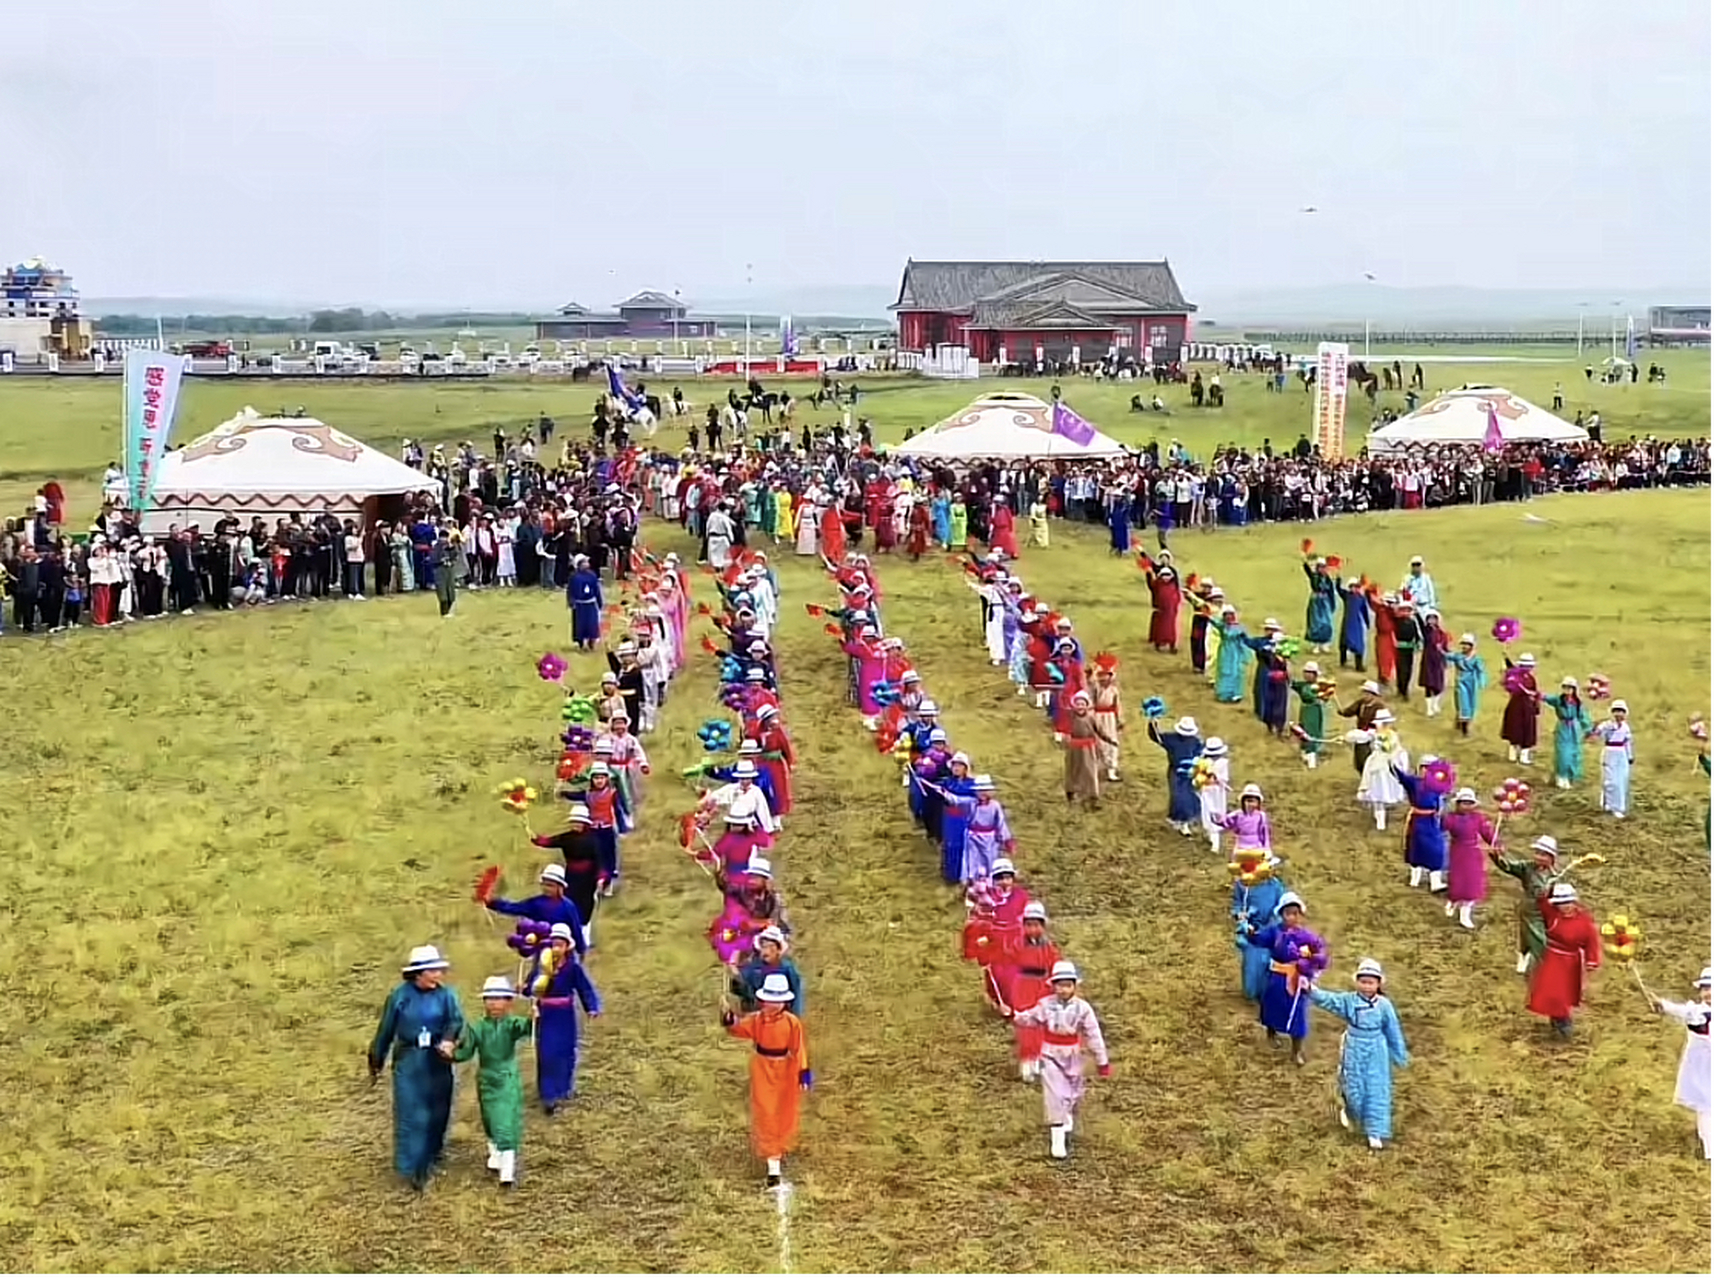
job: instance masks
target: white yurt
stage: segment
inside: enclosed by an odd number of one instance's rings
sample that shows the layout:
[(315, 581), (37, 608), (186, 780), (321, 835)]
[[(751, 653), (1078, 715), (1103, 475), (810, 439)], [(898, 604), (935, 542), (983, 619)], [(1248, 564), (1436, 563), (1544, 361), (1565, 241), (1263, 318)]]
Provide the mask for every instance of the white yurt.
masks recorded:
[(162, 533), (172, 525), (210, 527), (223, 516), (235, 516), (246, 522), (260, 514), (271, 526), (276, 519), (297, 514), (309, 517), (326, 513), (372, 525), (389, 500), (435, 486), (425, 475), (311, 417), (263, 417), (248, 406), (237, 416), (162, 458), (150, 510), (143, 515), (144, 532)]
[(1418, 409), (1372, 432), (1367, 439), (1368, 451), (1378, 454), (1434, 445), (1482, 445), (1487, 437), (1491, 407), (1504, 443), (1570, 443), (1588, 440), (1588, 432), (1502, 388), (1478, 384), (1470, 384), (1439, 394)]
[(1097, 430), (1086, 445), (1053, 432), (1052, 405), (1034, 396), (1015, 392), (997, 391), (979, 398), (961, 411), (889, 451), (900, 456), (934, 459), (1094, 459), (1124, 455), (1124, 445)]

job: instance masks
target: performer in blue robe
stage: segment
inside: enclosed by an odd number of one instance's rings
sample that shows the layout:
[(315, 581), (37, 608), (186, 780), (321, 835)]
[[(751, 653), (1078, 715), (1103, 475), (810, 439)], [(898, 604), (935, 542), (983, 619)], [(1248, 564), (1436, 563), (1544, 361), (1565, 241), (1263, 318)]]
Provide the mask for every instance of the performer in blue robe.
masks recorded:
[(1487, 686), (1487, 673), (1484, 661), (1475, 651), (1475, 635), (1466, 632), (1460, 639), (1458, 651), (1447, 654), (1447, 661), (1457, 672), (1454, 688), (1456, 727), (1461, 735), (1468, 737), (1470, 726), (1477, 712), (1481, 693)]
[(1252, 944), (1268, 953), (1268, 971), (1259, 1006), (1259, 1015), (1271, 1041), (1283, 1034), (1291, 1037), (1295, 1064), (1304, 1066), (1303, 1044), (1308, 1032), (1309, 984), (1327, 966), (1327, 946), (1319, 936), (1301, 925), (1305, 907), (1300, 895), (1288, 892), (1278, 901), (1278, 924), (1255, 930), (1251, 935)]
[(558, 864), (549, 864), (541, 873), (542, 892), (523, 900), (491, 898), (483, 905), (499, 914), (552, 925), (563, 923), (570, 927), (576, 949), (580, 955), (586, 952), (584, 927), (586, 923), (576, 904), (566, 895), (567, 881), (564, 868)]
[(592, 650), (600, 639), (601, 612), (604, 604), (600, 577), (590, 569), (588, 558), (580, 555), (574, 559), (575, 568), (567, 585), (567, 602), (572, 614), (572, 642), (583, 649)]
[(410, 528), (414, 577), (418, 590), (432, 590), (434, 586), (434, 570), (431, 553), (438, 538), (434, 525), (426, 520), (418, 520)]
[[(944, 803), (941, 820), (941, 843), (943, 879), (950, 884), (960, 883), (962, 878), (965, 837), (968, 828), (970, 814), (974, 806), (975, 789), (974, 778), (967, 773), (961, 777), (948, 777), (939, 784), (943, 790), (958, 799)], [(793, 991), (800, 989), (794, 984)]]
[(1129, 494), (1120, 493), (1110, 501), (1108, 522), (1111, 538), (1111, 550), (1113, 555), (1124, 556), (1129, 554), (1131, 541), (1130, 523), (1131, 511), (1131, 498)]
[(1265, 948), (1256, 945), (1247, 931), (1251, 928), (1261, 930), (1279, 924), (1278, 906), (1288, 889), (1276, 875), (1248, 886), (1234, 880), (1232, 899), (1232, 916), (1237, 923), (1236, 944), (1240, 956), (1241, 984), (1245, 998), (1259, 1004), (1267, 979), (1270, 954)]
[(1370, 1148), (1379, 1149), (1392, 1137), (1393, 1068), (1407, 1068), (1410, 1060), (1395, 1007), (1383, 993), (1384, 974), (1379, 963), (1365, 958), (1355, 972), (1357, 992), (1332, 992), (1312, 987), (1308, 993), (1315, 1006), (1343, 1020), (1348, 1026), (1341, 1038), (1339, 1084), (1341, 1096), (1340, 1121), (1347, 1128), (1354, 1119), (1366, 1135)]
[(1248, 633), (1234, 620), (1227, 618), (1214, 626), (1221, 638), (1216, 660), (1215, 692), (1217, 701), (1232, 704), (1242, 702), (1244, 673), (1251, 656)]
[(456, 992), (440, 984), (449, 966), (434, 946), (413, 948), (399, 984), (386, 1000), (367, 1058), (371, 1079), (378, 1078), (390, 1055), (393, 1065), (394, 1155), (396, 1169), (419, 1191), (425, 1188), (433, 1168), (441, 1157), (453, 1102), (454, 1076), (451, 1054), (466, 1025)]
[[(943, 549), (951, 546), (951, 505), (949, 495), (938, 492), (931, 502), (931, 513), (935, 540)], [(799, 989), (794, 985), (792, 989), (795, 993)]]
[(542, 982), (544, 961), (539, 957), (525, 989), (536, 999), (537, 1082), (539, 1098), (549, 1115), (574, 1094), (579, 1052), (579, 1024), (577, 1004), (592, 1018), (602, 1012), (598, 994), (571, 947), (570, 929), (556, 924), (552, 932), (553, 970)]
[(1344, 585), (1337, 589), (1343, 605), (1339, 641), (1339, 664), (1342, 669), (1349, 661), (1357, 671), (1363, 672), (1372, 613), (1370, 602), (1358, 579), (1347, 579)]
[(1191, 778), (1191, 767), (1204, 748), (1199, 727), (1193, 718), (1185, 717), (1178, 720), (1171, 731), (1162, 732), (1153, 720), (1147, 726), (1148, 737), (1163, 749), (1167, 756), (1169, 793), (1169, 822), (1183, 834), (1190, 834), (1193, 823), (1200, 823), (1201, 809), (1200, 799)]
[(1304, 639), (1320, 653), (1333, 641), (1335, 604), (1338, 592), (1337, 584), (1328, 571), (1324, 559), (1316, 558), (1304, 562), (1304, 571), (1309, 583), (1310, 594), (1307, 605)]
[(1257, 658), (1251, 678), (1251, 695), (1253, 715), (1266, 723), (1265, 702), (1269, 680), (1270, 664), (1267, 657), (1276, 649), (1278, 632), (1276, 624), (1270, 618), (1261, 637), (1245, 635), (1242, 641)]
[[(1393, 770), (1411, 807), (1406, 821), (1404, 839), (1404, 858), (1410, 869), (1410, 885), (1417, 888), (1426, 871), (1431, 892), (1442, 892), (1446, 885), (1445, 876), (1448, 855), (1446, 834), (1441, 822), (1446, 797), (1430, 792), (1421, 774), (1413, 774), (1395, 766)], [(1425, 755), (1418, 764), (1424, 768), (1436, 758)]]

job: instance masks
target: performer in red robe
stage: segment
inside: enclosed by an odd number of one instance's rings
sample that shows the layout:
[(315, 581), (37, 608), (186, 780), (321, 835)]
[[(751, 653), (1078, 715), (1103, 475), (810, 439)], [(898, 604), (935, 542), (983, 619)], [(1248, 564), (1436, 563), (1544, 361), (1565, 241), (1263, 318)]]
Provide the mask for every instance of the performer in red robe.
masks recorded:
[(1010, 559), (1017, 560), (1019, 553), (1015, 530), (1015, 519), (1011, 510), (1003, 501), (996, 500), (990, 520), (991, 527), (989, 545), (1002, 552)]
[[(1040, 902), (1030, 902), (1021, 912), (1021, 932), (1009, 943), (1004, 960), (1014, 974), (1008, 1002), (1014, 1014), (1031, 1008), (1053, 991), (1049, 976), (1061, 957), (1059, 949), (1047, 934), (1047, 912)], [(1036, 1077), (1044, 1034), (1041, 1027), (1014, 1021), (1014, 1031), (1021, 1078), (1032, 1081)]]
[(822, 555), (836, 565), (844, 559), (847, 544), (842, 509), (836, 505), (830, 505), (822, 516), (821, 539)]
[(775, 815), (782, 816), (789, 814), (792, 808), (791, 774), (796, 762), (795, 750), (776, 706), (764, 705), (758, 712), (759, 724), (757, 740), (764, 754), (761, 764), (762, 770), (767, 774), (775, 796)]
[(920, 560), (927, 550), (932, 536), (932, 517), (928, 502), (919, 500), (912, 506), (909, 523), (909, 531), (908, 551), (913, 562)]
[(1548, 895), (1538, 898), (1537, 905), (1546, 926), (1547, 940), (1545, 950), (1531, 977), (1527, 1007), (1530, 1012), (1549, 1019), (1555, 1031), (1562, 1037), (1570, 1037), (1574, 1013), (1583, 1002), (1585, 973), (1599, 967), (1602, 957), (1601, 932), (1590, 913), (1579, 904), (1576, 888), (1563, 882), (1555, 884)]
[(1148, 640), (1156, 651), (1178, 652), (1178, 616), (1183, 597), (1182, 587), (1169, 550), (1161, 549), (1153, 559), (1146, 554), (1141, 555), (1140, 560), (1151, 597), (1152, 606)]

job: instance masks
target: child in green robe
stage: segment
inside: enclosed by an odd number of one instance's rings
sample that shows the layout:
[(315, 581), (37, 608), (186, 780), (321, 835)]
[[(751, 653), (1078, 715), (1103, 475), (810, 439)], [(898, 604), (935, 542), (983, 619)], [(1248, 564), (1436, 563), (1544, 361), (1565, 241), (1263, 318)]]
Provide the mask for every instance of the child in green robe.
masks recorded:
[(528, 1018), (510, 1013), (516, 994), (507, 977), (490, 977), (481, 989), (485, 1016), (467, 1027), (453, 1057), (457, 1063), (479, 1058), (478, 1091), (481, 1116), (488, 1141), (488, 1169), (497, 1172), (503, 1186), (515, 1185), (517, 1160), (523, 1133), (524, 1093), (516, 1056), (517, 1046), (532, 1036), (532, 1024)]
[(1299, 728), (1303, 731), (1299, 741), (1305, 768), (1313, 769), (1317, 767), (1319, 749), (1326, 732), (1325, 712), (1327, 699), (1321, 691), (1321, 671), (1318, 663), (1312, 661), (1302, 664), (1300, 679), (1292, 682), (1291, 687), (1300, 699)]

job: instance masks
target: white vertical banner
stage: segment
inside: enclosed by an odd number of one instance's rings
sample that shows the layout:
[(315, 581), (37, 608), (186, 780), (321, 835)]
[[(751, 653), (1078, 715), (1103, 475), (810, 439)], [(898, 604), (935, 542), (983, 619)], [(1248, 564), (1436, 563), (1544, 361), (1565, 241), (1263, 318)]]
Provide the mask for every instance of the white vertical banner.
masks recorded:
[(178, 402), (181, 383), (188, 361), (183, 356), (157, 351), (134, 349), (126, 351), (124, 367), (125, 463), (133, 511), (144, 511), (153, 493), (158, 467), (166, 449)]
[(1323, 342), (1318, 345), (1316, 388), (1314, 399), (1314, 425), (1312, 439), (1324, 459), (1337, 460), (1344, 458), (1344, 442), (1350, 348), (1348, 344)]

